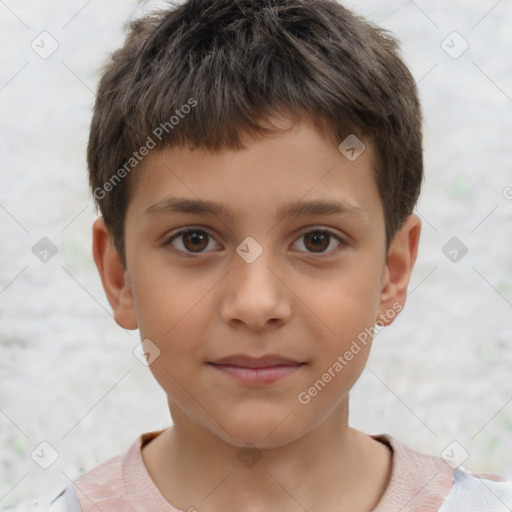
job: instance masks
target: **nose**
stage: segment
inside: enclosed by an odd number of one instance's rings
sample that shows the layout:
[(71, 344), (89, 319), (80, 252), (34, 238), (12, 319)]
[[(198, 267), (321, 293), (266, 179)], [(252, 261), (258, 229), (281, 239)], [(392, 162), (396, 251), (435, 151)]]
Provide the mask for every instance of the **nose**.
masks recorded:
[(270, 256), (271, 251), (267, 249), (263, 251), (257, 259), (249, 263), (237, 254), (234, 259), (234, 266), (228, 274), (224, 283), (223, 297), (220, 309), (222, 319), (227, 323), (236, 327), (244, 324), (249, 329), (256, 331), (276, 328), (285, 324), (289, 321), (292, 309), (291, 301), (293, 296), (289, 286), (283, 278), (275, 262)]

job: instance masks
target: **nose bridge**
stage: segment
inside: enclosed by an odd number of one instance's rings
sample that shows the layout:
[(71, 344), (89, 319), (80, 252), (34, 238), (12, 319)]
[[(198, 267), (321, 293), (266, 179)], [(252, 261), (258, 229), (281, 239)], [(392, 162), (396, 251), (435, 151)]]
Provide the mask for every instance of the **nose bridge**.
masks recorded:
[(226, 322), (240, 321), (255, 329), (260, 329), (270, 320), (285, 320), (289, 317), (291, 310), (287, 289), (278, 277), (279, 273), (278, 264), (274, 253), (271, 248), (265, 248), (252, 237), (247, 237), (237, 248), (232, 270), (229, 274), (227, 288), (222, 307), (222, 316)]
[(235, 282), (237, 289), (243, 293), (247, 292), (251, 293), (259, 289), (263, 293), (269, 294), (271, 292), (276, 293), (279, 286), (279, 282), (275, 275), (276, 270), (271, 271), (272, 267), (276, 267), (276, 261), (272, 248), (261, 245), (254, 237), (247, 237), (236, 249), (238, 259), (235, 264), (235, 271), (237, 275)]

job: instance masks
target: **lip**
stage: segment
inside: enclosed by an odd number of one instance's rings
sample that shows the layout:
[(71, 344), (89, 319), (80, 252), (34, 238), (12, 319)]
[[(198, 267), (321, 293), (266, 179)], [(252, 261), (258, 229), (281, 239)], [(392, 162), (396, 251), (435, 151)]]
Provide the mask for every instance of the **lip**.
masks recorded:
[(244, 355), (232, 355), (207, 364), (227, 376), (236, 380), (241, 384), (252, 386), (263, 386), (273, 384), (286, 378), (298, 371), (300, 367), (305, 364), (291, 359), (276, 355), (267, 355), (262, 357), (256, 358)]
[(246, 368), (254, 368), (258, 369), (267, 368), (274, 366), (297, 366), (303, 364), (298, 361), (274, 354), (270, 354), (259, 357), (254, 357), (243, 354), (236, 354), (234, 355), (228, 356), (211, 362), (211, 364), (218, 365), (227, 365)]

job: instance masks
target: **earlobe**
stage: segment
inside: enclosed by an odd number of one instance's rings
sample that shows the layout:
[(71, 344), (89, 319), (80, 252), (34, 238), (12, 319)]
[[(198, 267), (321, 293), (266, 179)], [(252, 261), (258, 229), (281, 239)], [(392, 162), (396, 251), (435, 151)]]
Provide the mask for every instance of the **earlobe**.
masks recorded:
[(410, 215), (405, 221), (401, 229), (397, 232), (390, 245), (383, 274), (381, 294), (380, 300), (379, 315), (376, 321), (381, 325), (388, 325), (392, 323), (397, 313), (404, 307), (409, 283), (413, 267), (416, 261), (418, 251), (421, 228), (421, 219), (416, 215)]
[(100, 216), (93, 222), (93, 240), (92, 245), (93, 257), (96, 265), (109, 303), (112, 308), (115, 321), (122, 327), (131, 330), (138, 328), (134, 305), (133, 294), (127, 270), (124, 266), (119, 255), (112, 242), (103, 218)]

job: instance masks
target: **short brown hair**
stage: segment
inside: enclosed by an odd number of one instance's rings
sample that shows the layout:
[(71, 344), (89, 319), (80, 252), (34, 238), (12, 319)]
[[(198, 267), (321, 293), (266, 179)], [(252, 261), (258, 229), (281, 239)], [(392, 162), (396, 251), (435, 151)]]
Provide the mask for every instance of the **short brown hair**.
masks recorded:
[(131, 171), (153, 145), (198, 147), (214, 151), (243, 148), (243, 136), (263, 136), (280, 131), (264, 122), (280, 112), (294, 122), (310, 122), (338, 144), (351, 134), (372, 143), (376, 156), (376, 179), (385, 214), (387, 247), (407, 216), (411, 214), (418, 199), (423, 176), (422, 119), (416, 83), (400, 56), (398, 43), (387, 31), (363, 19), (332, 0), (189, 0), (131, 22), (124, 46), (111, 55), (99, 84), (94, 110), (87, 153), (90, 186), (114, 244), (125, 266), (124, 221), (135, 173)]

